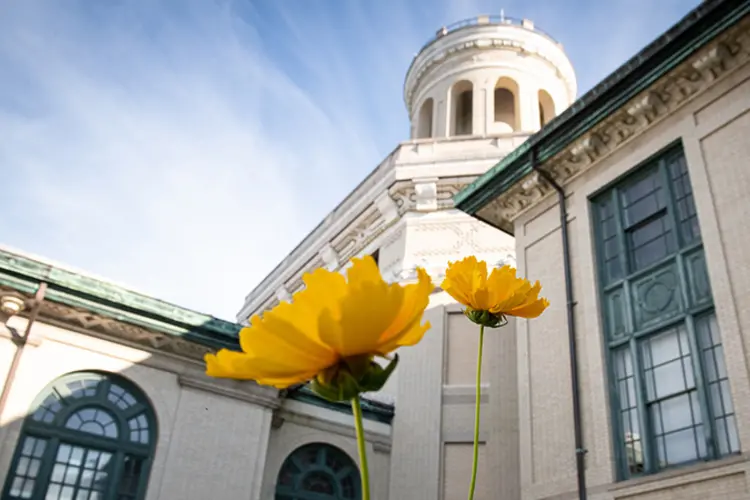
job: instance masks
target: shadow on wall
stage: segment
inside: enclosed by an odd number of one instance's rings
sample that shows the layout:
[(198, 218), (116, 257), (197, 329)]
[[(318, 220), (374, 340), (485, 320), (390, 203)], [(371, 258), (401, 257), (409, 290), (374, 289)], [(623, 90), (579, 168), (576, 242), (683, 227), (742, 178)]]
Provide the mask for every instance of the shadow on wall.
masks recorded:
[[(5, 462), (12, 449), (10, 464), (6, 470), (2, 499), (30, 499), (37, 498), (72, 499), (77, 498), (100, 499), (117, 498), (144, 499), (159, 433), (156, 415), (152, 402), (140, 388), (130, 381), (126, 370), (121, 374), (92, 370), (71, 372), (48, 383), (36, 397), (23, 418), (18, 418), (5, 425), (2, 434), (2, 451)], [(25, 382), (19, 379), (19, 391)]]

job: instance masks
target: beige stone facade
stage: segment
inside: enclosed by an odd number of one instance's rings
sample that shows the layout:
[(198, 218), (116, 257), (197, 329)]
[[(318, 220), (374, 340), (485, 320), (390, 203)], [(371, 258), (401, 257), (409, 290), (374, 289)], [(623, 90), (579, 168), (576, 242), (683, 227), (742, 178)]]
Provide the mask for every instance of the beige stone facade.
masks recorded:
[[(750, 295), (750, 238), (745, 227), (750, 211), (750, 27), (747, 15), (689, 57), (684, 63), (639, 94), (558, 155), (536, 166), (549, 172), (564, 188), (568, 218), (579, 373), (588, 496), (593, 499), (750, 499), (750, 466), (745, 451), (750, 441), (750, 358), (747, 350), (750, 316), (743, 304)], [(521, 499), (577, 498), (570, 363), (566, 323), (566, 300), (563, 253), (558, 198), (545, 178), (532, 173), (478, 210), (483, 219), (514, 234), (519, 273), (542, 282), (551, 306), (540, 319), (518, 321), (517, 332)], [(616, 368), (608, 369), (611, 336), (627, 336), (629, 331), (646, 332), (636, 340), (642, 363), (649, 363), (645, 348), (649, 333), (650, 306), (665, 315), (697, 325), (701, 314), (716, 314), (715, 334), (719, 332), (732, 400), (722, 404), (733, 409), (739, 448), (717, 456), (707, 452), (693, 463), (665, 465), (671, 445), (651, 445), (653, 474), (618, 473), (623, 465), (616, 460), (621, 448), (619, 409)], [(616, 286), (602, 279), (603, 260), (608, 254), (602, 242), (598, 201), (609, 188), (626, 183), (658, 162), (667, 149), (684, 156), (697, 215), (700, 236), (678, 264), (684, 266), (683, 289), (672, 288), (657, 308), (646, 293), (669, 282), (657, 275), (646, 286), (639, 276), (629, 280), (625, 305), (608, 303)], [(640, 419), (640, 433), (659, 435), (659, 426), (653, 404), (646, 401)], [(640, 256), (637, 232), (624, 234), (629, 263)], [(619, 332), (610, 311), (630, 311)], [(679, 182), (671, 178), (660, 181), (676, 197)], [(681, 231), (682, 207), (677, 207), (673, 232)], [(694, 313), (703, 301), (713, 301), (708, 312)], [(708, 287), (694, 280), (693, 273), (706, 275)], [(712, 439), (719, 440), (723, 424), (715, 424)], [(621, 190), (618, 203), (624, 206), (632, 200)], [(711, 386), (711, 376), (704, 374), (696, 383)], [(656, 384), (674, 380), (662, 374)], [(691, 352), (705, 352), (698, 341)], [(644, 265), (645, 273), (662, 264)], [(721, 414), (712, 402), (712, 415)], [(705, 360), (698, 363), (707, 371)], [(703, 413), (704, 425), (710, 419)]]

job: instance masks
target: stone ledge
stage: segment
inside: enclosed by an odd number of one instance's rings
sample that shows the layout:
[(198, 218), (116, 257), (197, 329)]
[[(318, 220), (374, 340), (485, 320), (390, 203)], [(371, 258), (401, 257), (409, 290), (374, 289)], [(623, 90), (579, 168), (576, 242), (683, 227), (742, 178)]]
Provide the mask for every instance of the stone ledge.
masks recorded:
[(206, 376), (191, 374), (180, 374), (178, 377), (178, 382), (180, 386), (203, 391), (247, 402), (271, 409), (275, 409), (279, 407), (281, 401), (278, 396), (278, 392), (274, 389), (263, 387), (249, 381), (245, 382), (217, 379), (212, 379)]

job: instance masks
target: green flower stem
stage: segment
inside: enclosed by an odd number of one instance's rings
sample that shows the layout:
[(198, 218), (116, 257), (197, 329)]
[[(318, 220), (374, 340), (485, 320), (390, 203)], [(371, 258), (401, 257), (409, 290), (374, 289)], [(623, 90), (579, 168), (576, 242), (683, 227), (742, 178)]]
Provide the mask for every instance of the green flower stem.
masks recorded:
[(479, 438), (480, 418), (481, 384), (482, 359), (483, 347), (484, 325), (480, 325), (479, 342), (478, 353), (476, 379), (476, 390), (475, 413), (474, 435), (472, 472), (468, 500), (473, 500), (476, 482), (478, 459)]
[(369, 500), (370, 498), (369, 478), (368, 467), (366, 452), (366, 446), (364, 434), (362, 412), (358, 395), (351, 399), (351, 403), (355, 422), (356, 433), (360, 465), (360, 469), (362, 494), (362, 500)]

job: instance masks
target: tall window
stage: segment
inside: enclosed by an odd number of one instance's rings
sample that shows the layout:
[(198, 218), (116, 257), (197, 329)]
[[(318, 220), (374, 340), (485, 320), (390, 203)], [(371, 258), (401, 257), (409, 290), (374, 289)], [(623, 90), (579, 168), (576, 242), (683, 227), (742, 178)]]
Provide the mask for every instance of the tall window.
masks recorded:
[(156, 421), (152, 408), (140, 390), (120, 377), (98, 373), (74, 373), (57, 380), (39, 396), (25, 420), (2, 495), (3, 500), (29, 499), (36, 500), (142, 500), (145, 496), (148, 476), (156, 438)]
[(471, 135), (473, 132), (473, 84), (469, 81), (464, 80), (457, 83), (452, 87), (451, 94), (453, 117), (452, 121), (451, 134), (455, 136), (464, 135)]
[(720, 458), (740, 451), (721, 338), (715, 315), (699, 227), (685, 157), (681, 148), (673, 148), (592, 200), (606, 339), (609, 350), (611, 401), (620, 479), (655, 472), (674, 465)]
[(359, 471), (355, 463), (342, 451), (330, 445), (319, 443), (315, 443), (300, 447), (287, 457), (278, 475), (275, 498), (277, 500), (361, 500)]

